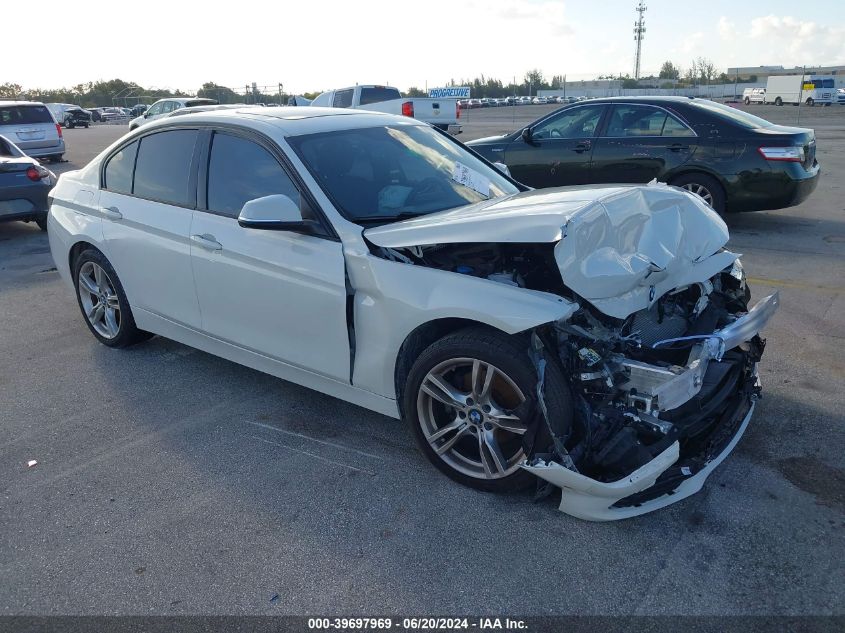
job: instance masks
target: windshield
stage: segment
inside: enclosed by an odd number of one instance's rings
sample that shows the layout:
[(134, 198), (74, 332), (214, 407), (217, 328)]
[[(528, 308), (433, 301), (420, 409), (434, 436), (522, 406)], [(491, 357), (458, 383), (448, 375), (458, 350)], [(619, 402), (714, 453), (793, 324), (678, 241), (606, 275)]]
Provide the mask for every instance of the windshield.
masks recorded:
[(498, 171), (430, 127), (415, 125), (364, 128), (290, 137), (288, 141), (311, 173), (341, 213), (352, 222), (382, 221), (437, 212), (517, 193), (519, 188)]
[(774, 124), (766, 120), (743, 111), (715, 102), (708, 100), (702, 99), (694, 101), (694, 105), (741, 126), (750, 129), (769, 127), (773, 126)]

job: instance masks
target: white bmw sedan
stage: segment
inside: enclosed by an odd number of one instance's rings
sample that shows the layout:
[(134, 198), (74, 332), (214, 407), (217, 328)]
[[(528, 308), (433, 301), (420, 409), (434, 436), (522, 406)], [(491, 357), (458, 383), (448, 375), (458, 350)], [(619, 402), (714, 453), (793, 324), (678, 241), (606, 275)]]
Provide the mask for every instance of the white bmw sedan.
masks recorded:
[(739, 440), (749, 422), (759, 390), (756, 367), (765, 347), (759, 333), (778, 306), (775, 294), (749, 307), (750, 295), (738, 255), (725, 249), (728, 235), (724, 222), (695, 196), (665, 185), (580, 187), (531, 191), (445, 134), (412, 119), (359, 111), (296, 107), (211, 111), (158, 121), (124, 136), (82, 170), (63, 174), (54, 191), (47, 229), (56, 266), (75, 294), (85, 323), (99, 343), (121, 348), (160, 335), (408, 422), (422, 453), (451, 479), (484, 490), (504, 490), (548, 482), (562, 489), (561, 510), (585, 519), (606, 520), (640, 515), (693, 494)]

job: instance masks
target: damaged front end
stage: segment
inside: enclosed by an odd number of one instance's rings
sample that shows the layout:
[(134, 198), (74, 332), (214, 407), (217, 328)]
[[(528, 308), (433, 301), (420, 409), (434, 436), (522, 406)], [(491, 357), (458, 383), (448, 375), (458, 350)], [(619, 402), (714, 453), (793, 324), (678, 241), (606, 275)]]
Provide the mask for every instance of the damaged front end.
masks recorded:
[[(368, 230), (364, 233), (373, 254), (382, 259), (469, 276), (557, 298), (572, 308), (555, 322), (531, 327), (531, 355), (539, 378), (530, 416), (532, 431), (524, 436), (525, 470), (563, 490), (560, 510), (587, 520), (611, 520), (639, 515), (670, 504), (698, 491), (709, 473), (729, 454), (745, 430), (760, 392), (756, 369), (766, 343), (759, 335), (778, 307), (777, 293), (752, 306), (738, 254), (726, 250), (728, 227), (700, 198), (672, 187), (652, 183), (646, 186), (562, 189), (527, 193), (481, 207), (465, 208)], [(572, 392), (574, 413), (547, 408), (543, 393), (548, 362), (560, 366)], [(484, 296), (480, 286), (472, 298)]]
[(650, 307), (621, 320), (609, 318), (585, 306), (568, 321), (556, 324), (544, 335), (543, 354), (556, 353), (569, 379), (575, 401), (575, 423), (567, 428), (556, 428), (554, 412), (548, 412), (548, 427), (555, 440), (547, 453), (533, 453), (522, 467), (563, 490), (560, 510), (577, 517), (592, 520), (611, 520), (639, 515), (669, 505), (698, 491), (711, 471), (728, 455), (743, 434), (761, 390), (755, 369), (766, 343), (758, 335), (778, 307), (778, 294), (770, 295), (748, 310), (749, 293), (737, 262), (708, 281), (673, 290)]

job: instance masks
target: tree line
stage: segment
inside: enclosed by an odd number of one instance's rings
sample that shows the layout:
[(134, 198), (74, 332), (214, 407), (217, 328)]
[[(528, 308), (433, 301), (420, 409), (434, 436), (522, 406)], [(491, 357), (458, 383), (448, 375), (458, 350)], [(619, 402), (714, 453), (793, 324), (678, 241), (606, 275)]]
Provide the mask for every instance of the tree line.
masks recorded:
[[(21, 85), (10, 83), (0, 84), (0, 99), (15, 99), (48, 102), (73, 103), (85, 107), (132, 105), (139, 102), (148, 103), (164, 97), (195, 96), (180, 90), (145, 88), (136, 83), (117, 79), (84, 83), (69, 88), (24, 90)], [(671, 61), (664, 62), (658, 75), (634, 79), (628, 75), (599, 75), (597, 79), (622, 81), (622, 88), (653, 87), (668, 88), (689, 87), (714, 83), (756, 82), (757, 76), (734, 77), (718, 71), (714, 63), (707, 58), (698, 57), (685, 69)], [(450, 80), (446, 86), (469, 86), (474, 98), (498, 98), (514, 95), (536, 95), (538, 90), (561, 90), (565, 85), (564, 75), (554, 75), (548, 80), (538, 68), (526, 72), (520, 81), (507, 82), (483, 75), (470, 79)], [(247, 91), (242, 92), (213, 82), (205, 82), (195, 95), (215, 99), (221, 103), (286, 103), (289, 95), (277, 92)], [(425, 97), (427, 92), (413, 85), (405, 94), (411, 97)], [(300, 93), (311, 100), (320, 92)], [(570, 86), (580, 82), (569, 82)]]

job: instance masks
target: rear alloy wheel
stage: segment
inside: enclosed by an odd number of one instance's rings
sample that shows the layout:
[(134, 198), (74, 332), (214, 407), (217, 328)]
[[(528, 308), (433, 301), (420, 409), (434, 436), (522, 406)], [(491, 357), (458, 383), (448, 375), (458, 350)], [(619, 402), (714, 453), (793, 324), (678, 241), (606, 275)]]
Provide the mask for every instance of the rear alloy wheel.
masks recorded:
[(74, 266), (74, 280), (77, 292), (78, 303), (89, 329), (100, 342), (110, 347), (125, 347), (151, 337), (149, 333), (141, 331), (136, 327), (130, 306), (114, 269), (102, 253), (93, 249), (87, 249), (77, 259)]
[[(411, 370), (403, 397), (403, 410), (411, 425), (419, 448), (437, 468), (456, 481), (477, 489), (496, 491), (521, 489), (532, 483), (532, 476), (519, 467), (526, 457), (523, 442), (534, 421), (534, 405), (525, 403), (536, 391), (537, 375), (528, 355), (527, 339), (511, 337), (491, 330), (471, 328), (447, 336), (433, 344), (420, 355)], [(573, 414), (569, 391), (557, 366), (550, 362), (547, 366), (545, 387), (547, 407), (569, 428)], [(543, 451), (549, 446), (549, 436), (544, 425), (535, 440)]]
[(712, 208), (721, 215), (725, 213), (725, 194), (723, 189), (719, 182), (714, 178), (708, 175), (701, 173), (693, 173), (683, 175), (669, 183), (684, 189), (698, 196)]

